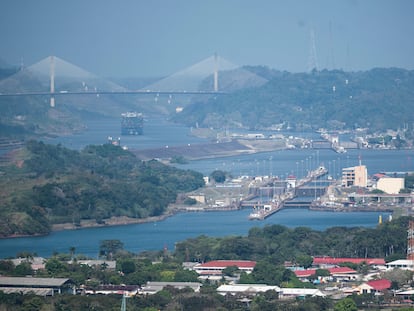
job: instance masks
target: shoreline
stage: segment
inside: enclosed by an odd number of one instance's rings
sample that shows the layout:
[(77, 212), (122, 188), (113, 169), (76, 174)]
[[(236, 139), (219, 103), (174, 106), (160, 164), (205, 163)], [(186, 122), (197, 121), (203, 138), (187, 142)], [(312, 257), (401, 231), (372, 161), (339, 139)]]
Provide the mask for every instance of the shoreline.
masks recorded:
[(69, 223), (52, 224), (50, 232), (38, 234), (15, 234), (8, 236), (1, 236), (0, 239), (4, 239), (25, 238), (47, 236), (54, 232), (63, 231), (78, 230), (92, 228), (112, 227), (139, 224), (143, 224), (153, 222), (160, 222), (179, 213), (184, 213), (220, 211), (230, 211), (237, 210), (234, 208), (213, 208), (203, 207), (193, 208), (189, 206), (183, 207), (179, 205), (173, 204), (165, 213), (159, 216), (153, 216), (145, 218), (133, 218), (125, 216), (113, 217), (104, 220), (104, 223), (98, 223), (94, 220), (83, 220), (80, 225)]
[(81, 221), (81, 225), (78, 226), (72, 223), (51, 224), (51, 229), (48, 233), (36, 234), (15, 234), (8, 236), (1, 236), (0, 239), (4, 239), (25, 238), (47, 236), (54, 232), (63, 231), (78, 230), (92, 228), (108, 227), (129, 225), (134, 224), (141, 224), (145, 223), (162, 221), (169, 217), (173, 216), (176, 213), (170, 212), (164, 214), (159, 216), (155, 216), (144, 218), (132, 218), (124, 216), (114, 217), (109, 218), (104, 220), (104, 223), (97, 223), (96, 221), (92, 220)]
[[(47, 236), (54, 232), (63, 231), (79, 230), (83, 229), (108, 227), (123, 226), (137, 224), (143, 224), (153, 222), (160, 222), (179, 213), (196, 213), (201, 212), (224, 211), (229, 211), (240, 210), (244, 208), (225, 207), (219, 208), (199, 207), (193, 208), (189, 206), (181, 207), (173, 204), (173, 206), (168, 208), (167, 212), (159, 216), (155, 216), (144, 218), (132, 218), (124, 216), (114, 217), (104, 220), (106, 223), (98, 223), (92, 220), (82, 221), (80, 226), (77, 226), (71, 223), (53, 224), (50, 232), (42, 234), (23, 235), (1, 236), (0, 240), (4, 239), (25, 238)], [(311, 207), (306, 207), (309, 211), (320, 212), (347, 213), (348, 212), (382, 212), (393, 213), (394, 211), (390, 209), (377, 209), (373, 208), (369, 209), (358, 208), (348, 209), (339, 209), (319, 208)]]

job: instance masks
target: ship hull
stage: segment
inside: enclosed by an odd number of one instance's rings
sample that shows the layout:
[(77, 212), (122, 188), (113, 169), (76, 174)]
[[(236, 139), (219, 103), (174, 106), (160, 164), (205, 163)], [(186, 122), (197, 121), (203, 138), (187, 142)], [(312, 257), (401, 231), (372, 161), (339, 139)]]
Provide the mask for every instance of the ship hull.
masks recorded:
[(143, 117), (141, 113), (133, 112), (122, 113), (121, 126), (121, 135), (142, 135), (143, 133)]

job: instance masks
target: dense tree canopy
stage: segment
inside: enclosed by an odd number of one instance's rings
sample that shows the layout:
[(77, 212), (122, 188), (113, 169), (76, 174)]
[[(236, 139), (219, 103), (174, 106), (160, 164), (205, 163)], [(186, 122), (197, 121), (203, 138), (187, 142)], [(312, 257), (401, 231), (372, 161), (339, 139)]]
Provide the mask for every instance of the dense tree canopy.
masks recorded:
[(393, 68), (385, 69), (374, 69), (362, 72), (346, 72), (338, 70), (330, 71), (326, 70), (307, 73), (296, 73), (282, 72), (264, 67), (250, 67), (249, 70), (254, 71), (257, 75), (267, 78), (268, 82), (260, 87), (246, 88), (212, 99), (206, 103), (195, 103), (187, 108), (181, 113), (175, 116), (177, 120), (192, 126), (197, 123), (202, 126), (219, 128), (244, 126), (245, 128), (258, 129), (274, 125), (283, 124), (283, 128), (290, 128), (296, 130), (309, 130), (323, 127), (333, 130), (345, 128), (367, 127), (375, 130), (391, 128), (397, 129), (405, 123), (411, 124), (414, 120), (411, 112), (414, 106), (414, 92), (412, 86), (414, 82), (414, 71)]
[(15, 234), (36, 234), (49, 232), (51, 224), (69, 222), (76, 224), (85, 219), (92, 219), (102, 223), (107, 218), (114, 216), (124, 216), (138, 218), (162, 215), (170, 202), (174, 202), (178, 193), (191, 191), (200, 187), (204, 184), (202, 173), (179, 169), (164, 165), (155, 160), (146, 162), (137, 160), (134, 155), (120, 147), (109, 144), (98, 146), (87, 146), (82, 152), (70, 150), (59, 145), (55, 146), (36, 141), (29, 141), (16, 157), (16, 164), (4, 167), (0, 180), (4, 195), (0, 199), (4, 208), (0, 211), (0, 237)]
[(176, 256), (182, 260), (197, 261), (202, 262), (217, 259), (231, 259), (254, 260), (265, 259), (273, 264), (282, 264), (286, 261), (291, 261), (299, 265), (307, 267), (311, 264), (312, 256), (352, 257), (389, 258), (393, 260), (397, 258), (406, 258), (406, 229), (408, 225), (408, 218), (403, 217), (382, 224), (375, 228), (354, 228), (338, 227), (330, 228), (324, 231), (316, 231), (305, 227), (289, 228), (279, 225), (267, 225), (262, 228), (252, 228), (247, 236), (235, 236), (220, 238), (201, 236), (197, 238), (192, 238), (176, 244)]

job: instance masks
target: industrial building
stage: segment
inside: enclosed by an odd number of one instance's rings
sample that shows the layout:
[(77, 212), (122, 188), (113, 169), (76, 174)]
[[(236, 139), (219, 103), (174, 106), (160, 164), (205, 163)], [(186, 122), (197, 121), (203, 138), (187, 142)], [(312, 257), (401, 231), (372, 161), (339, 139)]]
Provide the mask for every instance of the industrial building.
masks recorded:
[(404, 188), (404, 178), (396, 178), (385, 176), (384, 176), (377, 181), (376, 188), (388, 194), (397, 194), (401, 191), (400, 190)]
[(367, 169), (365, 165), (359, 165), (359, 166), (344, 168), (342, 170), (342, 179), (341, 183), (343, 187), (349, 187), (353, 186), (360, 187), (367, 187), (368, 176)]
[(14, 293), (33, 293), (40, 296), (52, 296), (56, 294), (67, 293), (74, 294), (74, 283), (70, 279), (66, 278), (49, 278), (27, 277), (12, 277), (0, 276), (0, 291), (1, 291), (7, 294)]

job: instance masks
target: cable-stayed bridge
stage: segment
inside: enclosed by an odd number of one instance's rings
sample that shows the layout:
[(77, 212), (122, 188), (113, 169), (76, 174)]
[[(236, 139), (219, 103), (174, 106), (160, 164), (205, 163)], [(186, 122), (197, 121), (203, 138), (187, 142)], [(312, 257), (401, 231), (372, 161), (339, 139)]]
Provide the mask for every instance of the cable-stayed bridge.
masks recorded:
[(226, 94), (228, 91), (223, 91), (219, 83), (219, 72), (233, 72), (239, 77), (243, 76), (243, 79), (251, 84), (260, 85), (268, 81), (267, 80), (235, 65), (221, 57), (214, 55), (198, 63), (138, 90), (130, 90), (106, 79), (100, 77), (55, 56), (50, 56), (28, 67), (21, 70), (12, 76), (0, 81), (0, 96), (50, 96), (50, 106), (55, 107), (55, 97), (70, 95), (102, 95), (109, 94), (113, 95), (144, 94), (166, 94), (209, 95), (213, 94), (218, 95)]

